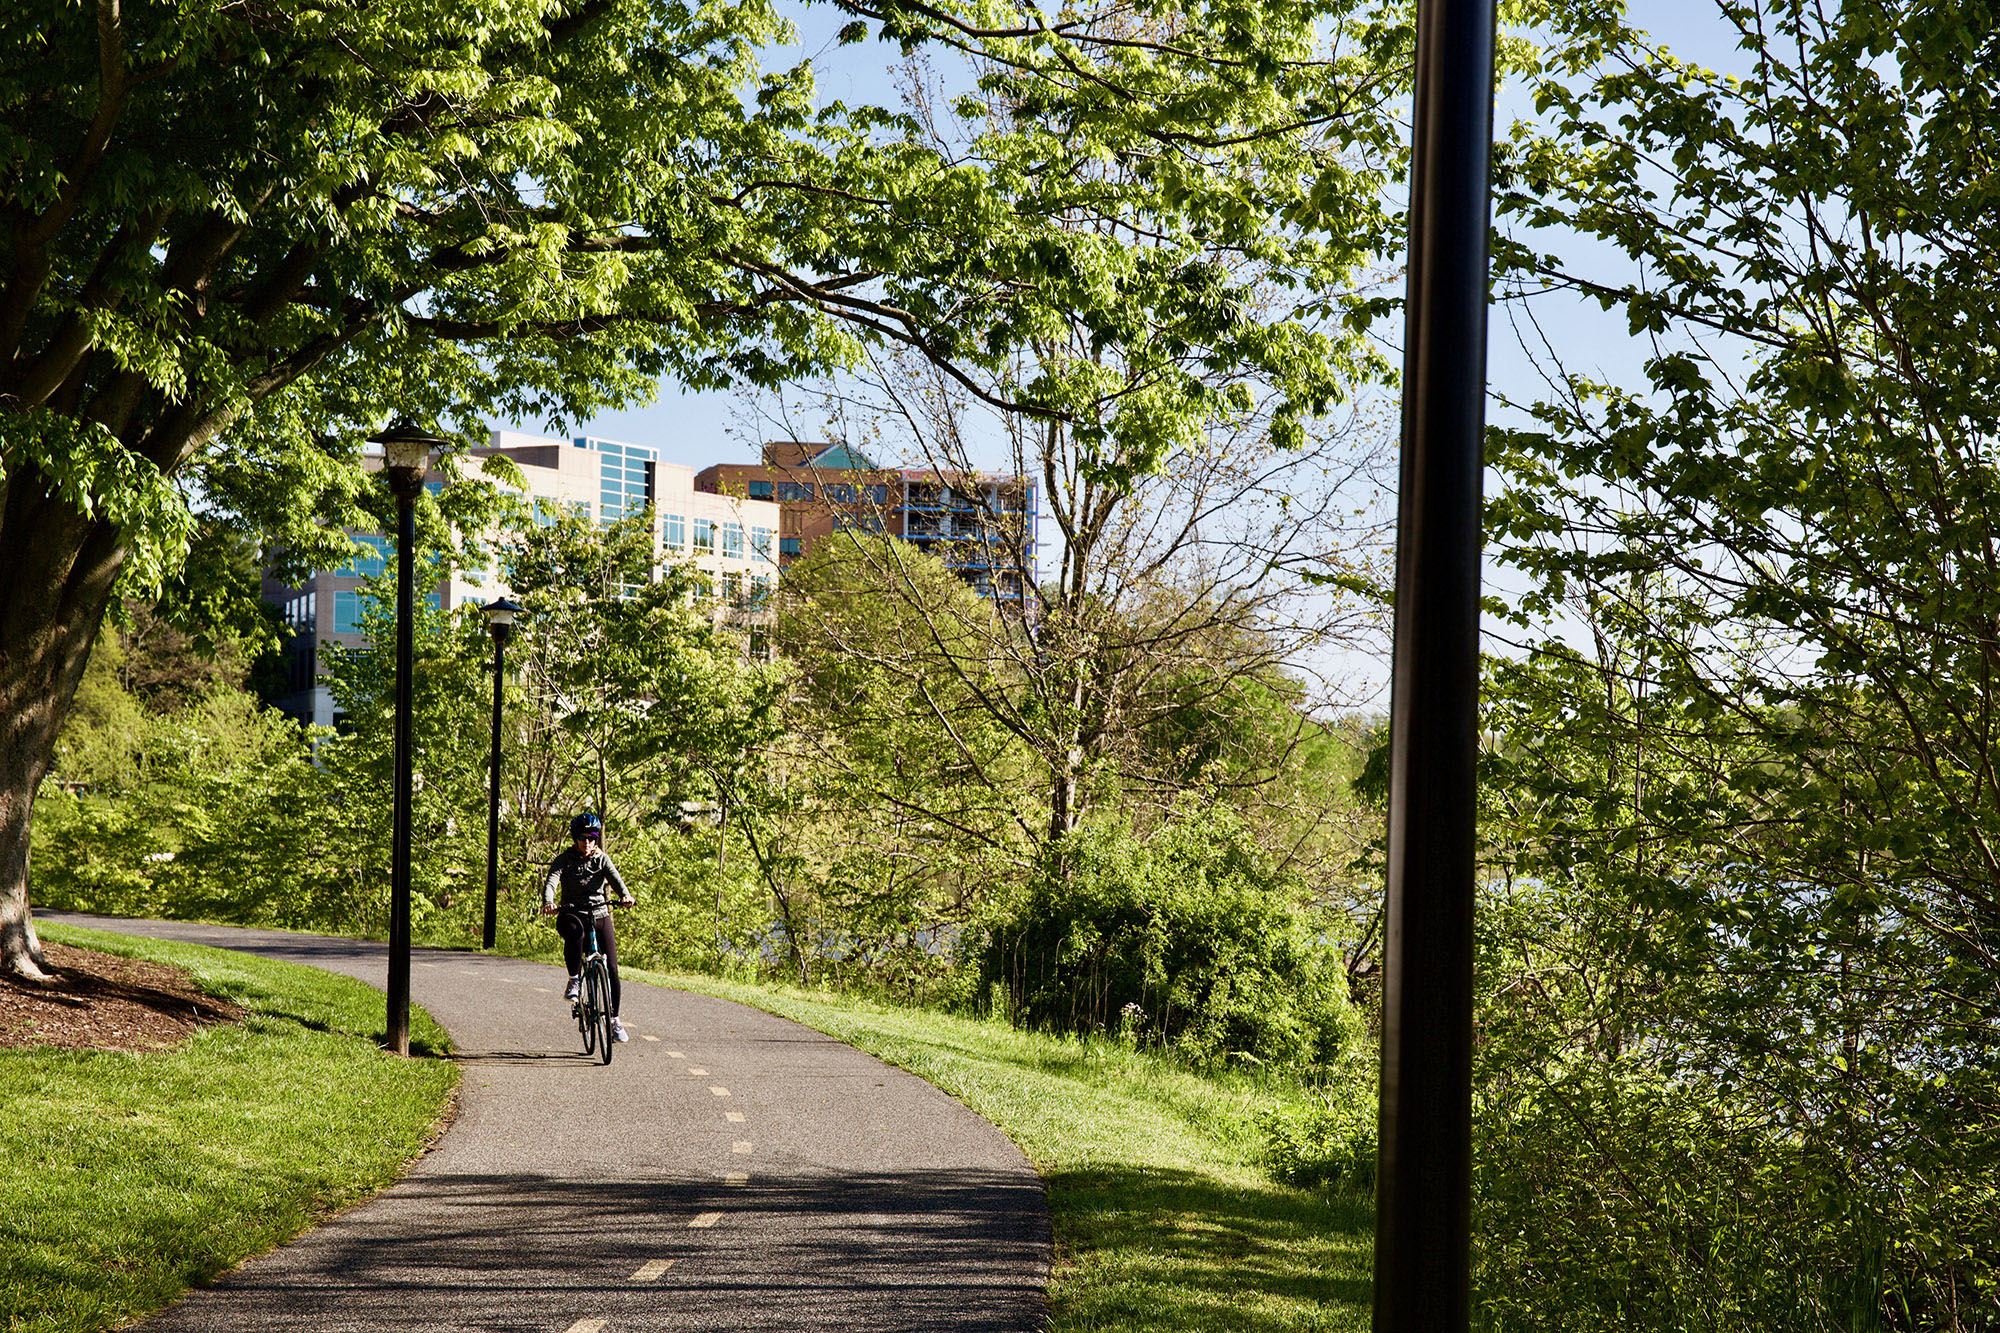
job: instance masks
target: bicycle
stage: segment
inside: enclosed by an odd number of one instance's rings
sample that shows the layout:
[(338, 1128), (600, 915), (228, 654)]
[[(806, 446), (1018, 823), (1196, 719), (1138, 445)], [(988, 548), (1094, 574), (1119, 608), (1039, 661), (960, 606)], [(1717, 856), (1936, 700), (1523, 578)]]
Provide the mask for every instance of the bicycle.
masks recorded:
[(610, 976), (605, 956), (599, 948), (594, 912), (587, 915), (587, 933), (581, 972), (581, 990), (578, 998), (572, 1002), (573, 1016), (577, 1019), (586, 1055), (599, 1054), (603, 1064), (609, 1065), (613, 1054), (613, 1018), (610, 1005)]

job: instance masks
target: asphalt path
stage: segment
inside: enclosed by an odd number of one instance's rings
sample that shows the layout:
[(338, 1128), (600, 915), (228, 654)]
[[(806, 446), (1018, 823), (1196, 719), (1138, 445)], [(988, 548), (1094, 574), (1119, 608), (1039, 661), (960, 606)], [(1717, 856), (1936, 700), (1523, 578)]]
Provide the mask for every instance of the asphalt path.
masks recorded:
[[(1033, 1168), (996, 1128), (925, 1082), (807, 1028), (732, 1002), (626, 981), (621, 1012), (632, 1036), (607, 1067), (584, 1055), (556, 967), (469, 952), (413, 951), (412, 997), (450, 1032), (463, 1068), (457, 1120), (394, 1187), (217, 1280), (135, 1327), (151, 1333), (245, 1333), (446, 1330), (597, 1333), (655, 1330), (1011, 1332), (1045, 1327), (1049, 1229), (1043, 1187)], [(387, 946), (333, 937), (43, 912), (80, 926), (237, 949), (385, 984)]]

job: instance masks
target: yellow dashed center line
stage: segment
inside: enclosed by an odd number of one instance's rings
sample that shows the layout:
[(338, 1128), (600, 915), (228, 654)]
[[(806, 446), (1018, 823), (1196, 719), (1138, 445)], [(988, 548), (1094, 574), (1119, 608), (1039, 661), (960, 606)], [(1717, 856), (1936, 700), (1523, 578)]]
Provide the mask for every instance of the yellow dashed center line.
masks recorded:
[(728, 1122), (735, 1123), (741, 1123), (746, 1119), (743, 1113), (732, 1110), (725, 1112), (725, 1117)]
[(671, 1259), (656, 1259), (649, 1261), (631, 1275), (631, 1280), (635, 1282), (649, 1282), (657, 1279), (678, 1261)]
[(729, 1090), (725, 1087), (711, 1085), (709, 1089), (713, 1095), (721, 1097), (730, 1095)]
[(752, 1152), (753, 1146), (751, 1141), (735, 1141), (732, 1145), (731, 1153), (742, 1155), (746, 1155)]
[(603, 1318), (587, 1318), (579, 1320), (569, 1327), (566, 1333), (599, 1333), (606, 1325), (608, 1321)]
[(727, 1173), (723, 1179), (726, 1186), (742, 1186), (747, 1185), (748, 1177), (746, 1173)]
[(682, 1052), (676, 1051), (668, 1051), (664, 1053), (669, 1057), (676, 1059), (680, 1059), (684, 1058)]
[(660, 1041), (659, 1037), (649, 1034), (641, 1034), (644, 1041), (656, 1043)]
[(686, 1071), (689, 1075), (696, 1076), (706, 1076), (709, 1072), (704, 1068), (690, 1066)]
[(689, 1228), (712, 1228), (724, 1215), (720, 1212), (707, 1212), (698, 1215), (689, 1222)]

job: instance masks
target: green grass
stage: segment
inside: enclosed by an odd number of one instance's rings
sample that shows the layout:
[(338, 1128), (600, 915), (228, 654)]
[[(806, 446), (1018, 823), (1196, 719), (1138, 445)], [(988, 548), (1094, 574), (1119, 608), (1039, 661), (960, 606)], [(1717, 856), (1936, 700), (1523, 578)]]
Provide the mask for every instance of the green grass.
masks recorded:
[[(433, 1136), (457, 1082), (458, 1068), (446, 1059), (396, 1059), (377, 1047), (383, 1019), (381, 994), (353, 979), (239, 953), (39, 923), (47, 940), (182, 966), (205, 991), (246, 1008), (245, 1022), (206, 1028), (179, 1049), (142, 1055), (26, 1048), (0, 1052), (0, 1324), (11, 1333), (67, 1333), (120, 1326), (390, 1183)], [(412, 1050), (444, 1052), (447, 1039), (427, 1015), (412, 1009)]]
[(1200, 1330), (1206, 1333), (1365, 1329), (1369, 1324), (1373, 1215), (1370, 1201), (1336, 1199), (1274, 1183), (1262, 1168), (1254, 1115), (1295, 1095), (1274, 1082), (1243, 1075), (1202, 1076), (1154, 1055), (1107, 1042), (1083, 1042), (935, 1012), (894, 1008), (822, 993), (734, 983), (698, 975), (658, 975), (627, 968), (624, 975), (735, 1000), (790, 1018), (909, 1070), (962, 1101), (1005, 1131), (1041, 1171), (1047, 1184), (1057, 1253), (1050, 1291), (1054, 1330)]

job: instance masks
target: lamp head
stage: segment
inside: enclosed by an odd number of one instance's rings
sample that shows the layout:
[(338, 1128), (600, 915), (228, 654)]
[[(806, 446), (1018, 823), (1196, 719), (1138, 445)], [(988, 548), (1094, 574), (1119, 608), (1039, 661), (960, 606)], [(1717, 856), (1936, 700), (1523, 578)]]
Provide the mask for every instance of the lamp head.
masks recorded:
[(420, 489), (432, 453), (447, 447), (449, 441), (416, 425), (407, 418), (398, 418), (393, 424), (368, 438), (382, 447), (383, 469), (392, 488), (400, 495), (406, 491), (413, 495)]
[(504, 645), (511, 636), (517, 616), (523, 608), (502, 597), (482, 607), (489, 631), (497, 644)]

